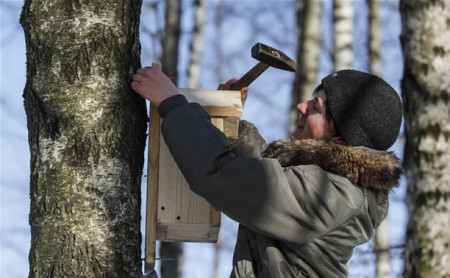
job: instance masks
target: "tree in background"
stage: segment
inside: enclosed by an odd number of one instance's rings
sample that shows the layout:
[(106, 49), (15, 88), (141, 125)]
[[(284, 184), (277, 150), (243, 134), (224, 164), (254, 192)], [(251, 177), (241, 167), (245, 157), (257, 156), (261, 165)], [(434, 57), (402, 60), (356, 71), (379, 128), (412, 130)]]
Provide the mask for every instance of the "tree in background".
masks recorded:
[(404, 56), (404, 76), (402, 82), (402, 89), (405, 117), (405, 145), (404, 166), (408, 183), (408, 202), (410, 213), (406, 247), (404, 277), (450, 277), (450, 256), (449, 258), (450, 234), (447, 229), (450, 222), (450, 163), (450, 113), (449, 109), (450, 89), (450, 53), (449, 49), (450, 41), (450, 2), (445, 0), (402, 0), (400, 7), (403, 23), (402, 44)]
[[(369, 36), (368, 40), (369, 60), (369, 69), (371, 73), (382, 77), (382, 40), (383, 42), (382, 33), (382, 24), (380, 12), (382, 2), (375, 0), (367, 0), (367, 4), (369, 9)], [(374, 240), (375, 244), (376, 266), (376, 272), (377, 278), (390, 278), (390, 256), (389, 249), (390, 245), (389, 238), (389, 223), (387, 217), (376, 230)]]
[(166, 1), (165, 18), (165, 25), (162, 54), (161, 61), (163, 68), (164, 73), (169, 77), (170, 77), (174, 84), (178, 86), (178, 71), (177, 69), (179, 57), (178, 52), (179, 46), (179, 42), (181, 31), (180, 25), (181, 19), (181, 1)]
[[(178, 80), (178, 62), (179, 42), (181, 31), (180, 27), (181, 17), (181, 1), (166, 1), (165, 20), (165, 27), (162, 54), (161, 58), (163, 70), (167, 76), (169, 76), (173, 83), (177, 86)], [(159, 250), (161, 259), (161, 277), (181, 277), (182, 273), (183, 255), (183, 246), (181, 242), (167, 242), (161, 241)]]
[(195, 0), (194, 5), (195, 13), (193, 33), (190, 48), (190, 60), (188, 68), (188, 88), (198, 88), (200, 76), (201, 62), (202, 53), (203, 47), (203, 28), (206, 17), (207, 8), (207, 4), (206, 0)]
[(31, 182), (30, 187), (31, 205), (29, 222), (31, 227), (30, 277), (141, 277), (140, 188), (146, 133), (146, 109), (144, 100), (130, 89), (131, 74), (138, 68), (140, 48), (138, 37), (138, 29), (141, 4), (139, 0), (106, 2), (97, 0), (87, 1), (40, 1), (26, 0), (23, 9), (21, 22), (25, 32), (27, 50), (27, 81), (24, 92), (25, 106), (27, 116), (31, 157)]
[(352, 1), (344, 0), (334, 0), (333, 18), (334, 34), (334, 50), (333, 54), (334, 68), (336, 71), (339, 70), (352, 68), (353, 58), (352, 41), (353, 43), (353, 7)]
[(297, 58), (298, 62), (292, 95), (290, 114), (289, 132), (292, 133), (298, 124), (299, 120), (299, 114), (296, 108), (299, 103), (310, 98), (317, 85), (317, 77), (319, 66), (320, 44), (321, 40), (320, 23), (320, 16), (322, 9), (322, 1), (306, 0), (297, 0), (297, 31), (298, 35)]
[(375, 0), (367, 0), (367, 3), (369, 11), (369, 37), (368, 41), (369, 59), (369, 68), (370, 72), (376, 75), (381, 76), (383, 71), (382, 56), (382, 51), (383, 41), (382, 32), (383, 24), (380, 13), (382, 2)]

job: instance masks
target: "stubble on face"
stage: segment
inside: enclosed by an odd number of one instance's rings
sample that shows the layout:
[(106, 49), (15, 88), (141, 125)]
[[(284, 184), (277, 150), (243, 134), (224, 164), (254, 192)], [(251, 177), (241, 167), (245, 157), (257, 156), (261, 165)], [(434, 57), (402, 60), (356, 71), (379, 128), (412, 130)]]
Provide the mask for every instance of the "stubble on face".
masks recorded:
[(326, 95), (324, 90), (321, 89), (314, 93), (314, 98), (308, 101), (298, 104), (297, 109), (301, 116), (296, 130), (291, 136), (291, 140), (310, 139), (330, 139), (335, 133), (335, 129), (333, 123), (333, 121), (328, 119), (326, 113)]

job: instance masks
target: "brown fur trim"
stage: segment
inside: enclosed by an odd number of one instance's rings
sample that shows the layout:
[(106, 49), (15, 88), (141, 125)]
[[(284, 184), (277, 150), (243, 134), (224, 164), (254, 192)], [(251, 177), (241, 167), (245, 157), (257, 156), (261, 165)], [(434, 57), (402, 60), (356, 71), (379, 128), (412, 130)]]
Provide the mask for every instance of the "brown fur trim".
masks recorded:
[(372, 153), (366, 149), (340, 145), (331, 141), (312, 139), (302, 139), (304, 140), (287, 141), (289, 140), (277, 141), (269, 145), (267, 149), (264, 151), (263, 156), (277, 159), (283, 167), (313, 164), (320, 166), (324, 170), (344, 177), (354, 184), (365, 189), (387, 191), (398, 185), (402, 170), (397, 157), (392, 152), (384, 152)]

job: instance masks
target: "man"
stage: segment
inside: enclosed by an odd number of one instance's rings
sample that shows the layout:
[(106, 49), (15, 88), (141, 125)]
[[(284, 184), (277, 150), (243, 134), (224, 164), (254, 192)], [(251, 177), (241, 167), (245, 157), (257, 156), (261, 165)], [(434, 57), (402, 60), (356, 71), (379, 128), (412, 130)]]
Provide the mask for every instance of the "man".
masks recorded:
[[(234, 255), (231, 277), (347, 277), (347, 263), (354, 247), (369, 240), (387, 213), (389, 191), (398, 185), (401, 168), (396, 157), (386, 150), (396, 141), (402, 117), (400, 100), (396, 92), (382, 79), (373, 75), (353, 70), (340, 71), (324, 78), (310, 100), (299, 104), (297, 108), (301, 115), (298, 127), (289, 140), (275, 142), (267, 147), (254, 126), (241, 120), (238, 140), (228, 142), (222, 133), (211, 125), (208, 114), (196, 103), (188, 103), (183, 96), (177, 94), (177, 89), (159, 69), (152, 68), (139, 69), (133, 77), (132, 88), (159, 108), (159, 112), (163, 119), (162, 134), (174, 158), (193, 191), (204, 198), (218, 210), (240, 223)], [(232, 81), (218, 87), (228, 89)], [(246, 90), (241, 92), (245, 100)]]

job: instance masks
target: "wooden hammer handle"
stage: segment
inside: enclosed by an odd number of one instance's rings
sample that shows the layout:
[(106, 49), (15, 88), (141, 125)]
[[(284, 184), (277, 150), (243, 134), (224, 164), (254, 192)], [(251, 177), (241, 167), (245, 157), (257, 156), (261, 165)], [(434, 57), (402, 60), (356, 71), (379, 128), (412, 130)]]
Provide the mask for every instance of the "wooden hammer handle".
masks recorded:
[(250, 85), (253, 81), (265, 71), (265, 70), (270, 66), (264, 63), (260, 62), (251, 69), (243, 76), (236, 82), (231, 86), (231, 90), (239, 90)]

